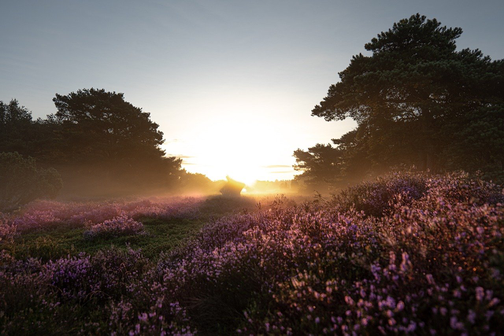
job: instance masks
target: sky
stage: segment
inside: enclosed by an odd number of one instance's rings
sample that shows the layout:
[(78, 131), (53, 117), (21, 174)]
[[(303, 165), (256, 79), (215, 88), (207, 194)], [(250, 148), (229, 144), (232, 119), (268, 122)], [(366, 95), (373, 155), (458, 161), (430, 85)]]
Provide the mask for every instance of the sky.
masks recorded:
[(135, 0), (0, 0), (0, 101), (7, 102), (14, 98), (31, 111), (34, 118), (43, 118), (57, 111), (52, 101), (56, 93), (64, 95), (81, 89), (94, 88), (124, 93), (125, 100), (149, 113), (164, 134), (163, 148), (168, 155), (183, 158), (183, 168), (190, 172), (204, 174), (214, 180), (223, 179), (227, 175), (250, 184), (255, 180), (282, 180), (293, 178), (294, 149), (306, 150), (318, 143), (329, 143), (354, 128), (356, 124), (351, 120), (328, 122), (311, 115), (311, 110), (326, 96), (329, 86), (339, 81), (338, 73), (348, 66), (352, 56), (360, 53), (367, 54), (363, 46), (379, 33), (390, 29), (393, 23), (417, 13), (436, 19), (448, 27), (461, 27), (464, 32), (457, 42), (458, 48), (478, 49), (493, 59), (504, 59), (504, 0), (498, 0), (340, 0), (217, 0)]

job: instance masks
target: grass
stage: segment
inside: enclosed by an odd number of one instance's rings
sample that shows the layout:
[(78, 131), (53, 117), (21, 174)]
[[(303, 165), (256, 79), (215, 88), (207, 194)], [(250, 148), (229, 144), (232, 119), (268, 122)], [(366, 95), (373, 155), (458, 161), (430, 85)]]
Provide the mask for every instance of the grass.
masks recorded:
[(158, 257), (160, 252), (170, 250), (182, 244), (199, 230), (206, 223), (202, 220), (172, 219), (143, 218), (139, 221), (144, 224), (146, 235), (132, 235), (109, 238), (102, 238), (98, 237), (92, 240), (84, 239), (85, 228), (69, 228), (64, 225), (53, 225), (17, 236), (11, 244), (5, 244), (1, 247), (17, 259), (24, 260), (31, 258), (36, 258), (44, 262), (67, 256), (73, 256), (83, 252), (90, 255), (95, 255), (98, 251), (112, 247), (123, 249), (130, 247), (134, 249), (141, 249), (145, 256), (154, 260)]
[(125, 249), (129, 246), (134, 249), (141, 249), (144, 255), (150, 258), (156, 258), (161, 251), (167, 251), (179, 245), (191, 236), (205, 224), (199, 220), (187, 220), (181, 219), (165, 220), (147, 218), (140, 220), (144, 224), (146, 235), (133, 235), (108, 238), (96, 238), (91, 241), (84, 239), (85, 228), (68, 229), (62, 226), (51, 229), (44, 229), (29, 233), (15, 238), (12, 244), (5, 246), (6, 250), (11, 252), (16, 259), (26, 259), (30, 257), (39, 258), (44, 262), (69, 255), (76, 255), (81, 252), (93, 255), (99, 251), (112, 246)]
[[(9, 321), (4, 330), (0, 327), (0, 334), (15, 330), (16, 334), (62, 333), (64, 331), (79, 334), (83, 329), (96, 331), (107, 327), (109, 317), (102, 314), (104, 310), (114, 309), (105, 307), (99, 298), (77, 299), (70, 302), (53, 303), (62, 300), (45, 289), (31, 271), (2, 279), (2, 270), (9, 267), (9, 262), (1, 258), (9, 255), (24, 265), (29, 265), (31, 260), (36, 260), (36, 265), (48, 265), (58, 260), (69, 260), (82, 258), (83, 254), (113, 264), (123, 252), (127, 262), (130, 251), (141, 251), (140, 263), (144, 260), (150, 269), (154, 269), (160, 257), (168, 255), (175, 250), (183, 248), (207, 224), (235, 214), (247, 214), (258, 210), (256, 200), (250, 197), (228, 198), (216, 196), (194, 200), (183, 200), (177, 211), (145, 216), (142, 212), (131, 214), (139, 222), (143, 223), (143, 234), (111, 235), (97, 235), (89, 239), (85, 234), (91, 224), (96, 224), (96, 218), (101, 218), (100, 211), (109, 219), (116, 214), (114, 202), (90, 204), (80, 203), (66, 205), (62, 204), (32, 205), (14, 215), (13, 219), (27, 217), (26, 225), (22, 223), (20, 231), (10, 239), (3, 239), (0, 244), (0, 286), (4, 285), (4, 291), (0, 290), (0, 301), (2, 297), (8, 306), (7, 310), (0, 305), (0, 322)], [(108, 270), (120, 272), (118, 287), (128, 283), (124, 278), (125, 274), (139, 276), (131, 268), (131, 264), (121, 271), (122, 264), (111, 266), (104, 266), (105, 276), (108, 280)], [(33, 209), (37, 212), (47, 212), (49, 217), (56, 213), (55, 218), (63, 218), (57, 221), (39, 222), (30, 219), (30, 213)], [(82, 208), (86, 208), (93, 223), (88, 224), (75, 222), (71, 216), (80, 212)], [(67, 207), (70, 209), (70, 214), (57, 214), (58, 209)], [(116, 205), (123, 211), (129, 209), (127, 202)], [(143, 306), (141, 294), (135, 309)], [(166, 203), (161, 205), (168, 208), (174, 204)], [(149, 206), (159, 206), (151, 202)], [(54, 302), (47, 306), (44, 302), (50, 302)], [(81, 322), (88, 324), (83, 328)], [(93, 323), (81, 321), (94, 321)], [(95, 273), (96, 264), (93, 269)]]
[(161, 252), (166, 252), (182, 245), (208, 222), (217, 220), (222, 217), (236, 213), (245, 213), (257, 210), (255, 199), (249, 197), (233, 198), (225, 198), (217, 196), (202, 199), (198, 206), (198, 216), (194, 218), (186, 218), (178, 217), (165, 219), (145, 217), (138, 218), (145, 228), (145, 235), (130, 235), (104, 238), (98, 237), (92, 240), (85, 239), (83, 233), (87, 230), (83, 227), (77, 227), (58, 222), (27, 230), (20, 235), (15, 236), (12, 242), (3, 244), (2, 249), (8, 252), (17, 259), (24, 260), (31, 258), (39, 259), (43, 262), (63, 257), (76, 255), (82, 252), (91, 255), (95, 255), (98, 251), (112, 247), (123, 249), (129, 248), (142, 250), (143, 255), (155, 261)]

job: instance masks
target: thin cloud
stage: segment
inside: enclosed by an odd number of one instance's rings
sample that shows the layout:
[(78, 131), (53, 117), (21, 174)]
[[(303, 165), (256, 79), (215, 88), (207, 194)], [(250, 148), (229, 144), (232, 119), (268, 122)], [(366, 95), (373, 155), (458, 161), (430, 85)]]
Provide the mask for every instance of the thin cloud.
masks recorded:
[(270, 169), (279, 168), (290, 168), (293, 166), (289, 165), (269, 165), (267, 166), (264, 167)]

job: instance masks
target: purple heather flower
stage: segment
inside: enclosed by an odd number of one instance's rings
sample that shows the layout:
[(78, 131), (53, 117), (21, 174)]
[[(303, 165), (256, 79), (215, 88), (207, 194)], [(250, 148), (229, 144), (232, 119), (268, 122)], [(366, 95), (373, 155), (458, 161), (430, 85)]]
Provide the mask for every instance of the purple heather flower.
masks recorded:
[(478, 301), (482, 301), (484, 296), (484, 289), (481, 287), (476, 287), (475, 292), (476, 290), (476, 298)]

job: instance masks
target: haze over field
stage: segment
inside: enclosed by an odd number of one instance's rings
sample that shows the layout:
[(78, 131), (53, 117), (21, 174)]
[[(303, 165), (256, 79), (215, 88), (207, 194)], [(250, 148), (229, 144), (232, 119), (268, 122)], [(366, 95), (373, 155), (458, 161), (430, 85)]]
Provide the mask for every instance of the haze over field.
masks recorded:
[(1, 5), (0, 104), (0, 335), (278, 335), (500, 335), (504, 329), (504, 26), (504, 2), (500, 1), (322, 1), (122, 1), (22, 0)]
[(465, 31), (457, 42), (458, 49), (478, 48), (494, 59), (504, 58), (504, 44), (502, 38), (504, 31), (504, 1), (399, 1), (249, 1), (243, 2), (221, 1), (26, 1), (2, 2), (3, 18), (0, 23), (0, 100), (7, 102), (13, 97), (31, 111), (35, 119), (57, 112), (52, 100), (56, 93), (63, 95), (85, 88), (95, 88), (124, 93), (125, 100), (149, 113), (164, 134), (166, 154), (183, 158), (182, 167), (191, 172), (204, 174), (214, 180), (223, 179), (228, 175), (248, 183), (257, 180), (291, 179), (294, 175), (292, 152), (298, 148), (305, 150), (317, 143), (329, 143), (355, 127), (355, 121), (349, 120), (329, 123), (310, 116), (310, 111), (325, 95), (329, 86), (339, 80), (338, 73), (347, 67), (352, 56), (362, 52), (369, 55), (362, 46), (379, 32), (390, 28), (394, 22), (418, 12), (430, 18), (436, 18), (448, 27), (462, 27)]

